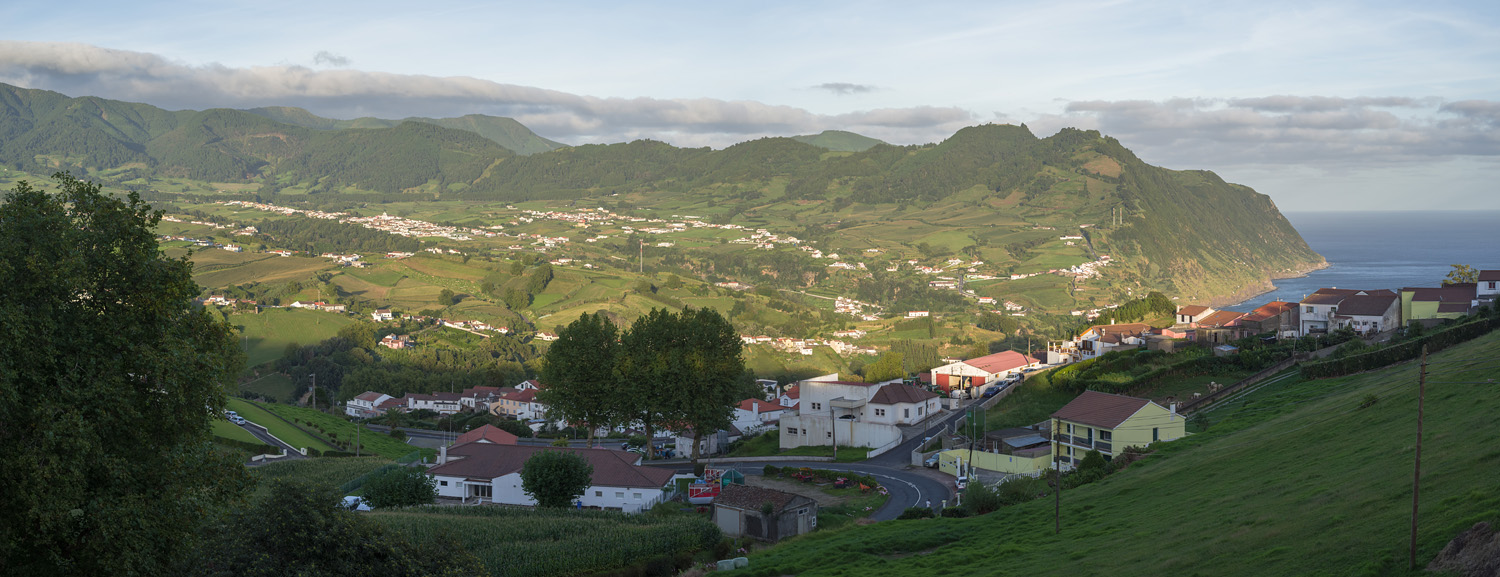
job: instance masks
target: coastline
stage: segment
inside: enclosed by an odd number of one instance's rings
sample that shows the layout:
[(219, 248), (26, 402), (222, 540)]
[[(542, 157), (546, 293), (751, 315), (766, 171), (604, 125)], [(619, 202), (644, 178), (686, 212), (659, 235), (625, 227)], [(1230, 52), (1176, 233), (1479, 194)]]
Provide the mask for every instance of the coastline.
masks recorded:
[(1265, 280), (1258, 284), (1249, 286), (1233, 294), (1215, 297), (1210, 300), (1210, 306), (1237, 306), (1279, 289), (1273, 281), (1305, 277), (1316, 271), (1326, 269), (1332, 265), (1325, 259), (1313, 265), (1270, 274)]

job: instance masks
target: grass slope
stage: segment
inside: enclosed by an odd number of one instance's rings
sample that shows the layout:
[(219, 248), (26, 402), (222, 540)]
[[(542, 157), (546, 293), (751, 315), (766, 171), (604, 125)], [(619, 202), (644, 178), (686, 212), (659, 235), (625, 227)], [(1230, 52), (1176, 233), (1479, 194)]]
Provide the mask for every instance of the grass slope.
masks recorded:
[(252, 367), (281, 357), (285, 351), (286, 345), (291, 343), (314, 344), (336, 335), (339, 329), (354, 322), (354, 318), (342, 314), (294, 309), (265, 309), (261, 314), (245, 313), (229, 315), (229, 323), (233, 326), (242, 326), (247, 348), (247, 366)]
[(236, 411), (239, 415), (252, 422), (267, 428), (271, 435), (294, 447), (301, 448), (313, 448), (320, 451), (335, 450), (335, 448), (293, 425), (283, 421), (260, 406), (238, 398), (229, 398), (227, 405), (228, 409)]
[[(347, 444), (346, 452), (355, 452), (352, 443), (356, 437), (356, 424), (342, 418), (309, 408), (286, 405), (266, 405), (266, 409), (299, 426), (317, 430), (320, 434), (336, 442)], [(420, 449), (381, 433), (365, 428), (357, 435), (364, 454), (375, 454), (390, 459), (398, 459)], [(433, 453), (429, 448), (425, 453)]]
[[(1371, 373), (1318, 381), (1289, 380), (1210, 416), (1217, 422), (1205, 433), (1161, 446), (1155, 455), (1105, 480), (1063, 493), (1062, 534), (1053, 535), (1053, 502), (1046, 498), (976, 518), (890, 522), (800, 538), (755, 556), (746, 575), (935, 575), (948, 574), (1189, 575), (1405, 575), (1415, 430), (1417, 366), (1410, 363)], [(1492, 477), (1500, 458), (1500, 431), (1493, 426), (1500, 386), (1439, 383), (1491, 379), (1500, 374), (1500, 332), (1435, 355), (1427, 389), (1418, 562), (1424, 565), (1455, 535), (1480, 520), (1500, 520), (1500, 494)], [(1374, 405), (1359, 407), (1373, 396)]]
[(260, 444), (263, 443), (247, 431), (238, 426), (223, 420), (214, 420), (211, 425), (213, 436), (242, 442)]

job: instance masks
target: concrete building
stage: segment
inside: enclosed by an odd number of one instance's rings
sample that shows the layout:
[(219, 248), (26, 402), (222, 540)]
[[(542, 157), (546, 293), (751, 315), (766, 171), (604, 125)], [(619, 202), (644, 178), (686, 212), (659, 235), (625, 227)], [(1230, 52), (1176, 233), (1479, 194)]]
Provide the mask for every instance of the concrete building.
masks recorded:
[(584, 458), (593, 466), (592, 484), (578, 500), (581, 506), (634, 513), (646, 510), (670, 495), (674, 472), (660, 468), (641, 466), (642, 455), (624, 451), (471, 442), (444, 448), (439, 458), (440, 463), (425, 472), (436, 481), (439, 497), (463, 500), (468, 503), (483, 502), (522, 506), (535, 506), (536, 502), (523, 491), (520, 473), (527, 459), (539, 451), (569, 452)]
[(724, 486), (712, 506), (712, 517), (715, 523), (727, 537), (748, 537), (771, 542), (816, 530), (818, 505), (816, 501), (799, 495), (770, 489), (737, 484), (729, 484)]

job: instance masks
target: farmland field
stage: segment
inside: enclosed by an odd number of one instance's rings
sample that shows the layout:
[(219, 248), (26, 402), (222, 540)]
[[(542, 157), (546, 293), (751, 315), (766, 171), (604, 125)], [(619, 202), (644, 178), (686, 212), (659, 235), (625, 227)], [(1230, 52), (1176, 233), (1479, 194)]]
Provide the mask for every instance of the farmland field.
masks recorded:
[(394, 462), (389, 459), (377, 457), (353, 457), (301, 459), (263, 465), (251, 469), (251, 475), (259, 482), (255, 495), (259, 497), (268, 494), (271, 479), (292, 478), (330, 486), (337, 488), (363, 475)]
[(479, 557), (493, 577), (558, 577), (606, 572), (658, 557), (692, 552), (708, 548), (719, 542), (722, 533), (710, 521), (697, 517), (663, 517), (600, 511), (546, 510), (527, 510), (498, 507), (423, 507), (396, 511), (375, 511), (370, 517), (421, 543), (442, 531), (456, 538), (469, 551)]
[(281, 373), (271, 373), (249, 382), (241, 385), (241, 390), (257, 394), (281, 403), (291, 402), (297, 385), (289, 377)]
[(313, 344), (336, 335), (339, 329), (354, 322), (354, 318), (343, 314), (296, 309), (278, 309), (266, 308), (260, 314), (248, 313), (233, 314), (228, 317), (231, 326), (243, 326), (247, 349), (247, 366), (252, 367), (281, 357), (288, 343)]
[[(218, 265), (207, 271), (195, 271), (194, 280), (205, 287), (216, 288), (253, 282), (274, 283), (312, 278), (318, 271), (334, 268), (328, 259), (292, 256), (288, 257), (278, 257), (250, 261), (237, 265)], [(224, 252), (222, 251), (202, 251), (206, 252)]]

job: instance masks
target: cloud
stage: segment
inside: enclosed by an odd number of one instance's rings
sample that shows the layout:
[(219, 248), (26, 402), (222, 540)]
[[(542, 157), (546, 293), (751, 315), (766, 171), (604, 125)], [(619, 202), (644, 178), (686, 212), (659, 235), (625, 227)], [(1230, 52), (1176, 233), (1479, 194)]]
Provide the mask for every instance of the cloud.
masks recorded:
[(1500, 157), (1500, 102), (1475, 100), (1447, 103), (1433, 97), (1342, 97), (1280, 95), (1264, 97), (1067, 102), (1063, 114), (1042, 115), (1028, 123), (1042, 135), (1067, 126), (1095, 129), (1118, 139), (1150, 161), (1173, 166), (1298, 165), (1323, 167), (1389, 165), (1476, 156)]
[(825, 83), (814, 86), (811, 88), (829, 91), (836, 95), (842, 96), (846, 95), (868, 93), (878, 89), (874, 86), (840, 82), (834, 82), (830, 83)]
[[(84, 44), (0, 41), (0, 82), (73, 94), (146, 102), (167, 108), (203, 109), (213, 107), (249, 108), (274, 105), (299, 106), (321, 115), (338, 118), (430, 116), (437, 117), (478, 113), (511, 117), (547, 137), (569, 142), (613, 142), (636, 138), (654, 138), (681, 144), (724, 146), (759, 136), (816, 133), (828, 129), (849, 130), (896, 143), (935, 142), (976, 121), (972, 113), (956, 107), (889, 108), (830, 115), (784, 105), (714, 99), (602, 98), (472, 78), (395, 74), (347, 69), (318, 70), (292, 65), (239, 68), (216, 64), (196, 65), (172, 61), (154, 54), (102, 48)], [(314, 61), (338, 65), (344, 58), (323, 52)]]
[(315, 64), (327, 65), (337, 67), (346, 67), (350, 65), (351, 61), (349, 58), (326, 51), (320, 51), (314, 55), (313, 60)]

